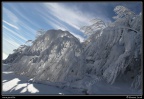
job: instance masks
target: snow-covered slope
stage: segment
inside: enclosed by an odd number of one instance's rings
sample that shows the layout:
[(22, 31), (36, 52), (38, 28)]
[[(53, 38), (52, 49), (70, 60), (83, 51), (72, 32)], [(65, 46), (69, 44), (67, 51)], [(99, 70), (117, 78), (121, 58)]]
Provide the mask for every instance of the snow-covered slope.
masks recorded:
[(80, 76), (81, 78), (81, 72), (79, 71), (82, 65), (81, 59), (80, 56), (82, 51), (81, 50), (81, 45), (78, 39), (76, 38), (71, 34), (67, 31), (57, 30), (48, 30), (44, 35), (40, 36), (34, 41), (32, 46), (31, 46), (26, 50), (25, 50), (12, 62), (10, 70), (12, 70), (16, 73), (21, 75), (25, 75), (34, 79), (34, 80), (43, 81), (48, 80), (53, 82), (62, 81), (68, 81), (76, 78), (77, 80)]

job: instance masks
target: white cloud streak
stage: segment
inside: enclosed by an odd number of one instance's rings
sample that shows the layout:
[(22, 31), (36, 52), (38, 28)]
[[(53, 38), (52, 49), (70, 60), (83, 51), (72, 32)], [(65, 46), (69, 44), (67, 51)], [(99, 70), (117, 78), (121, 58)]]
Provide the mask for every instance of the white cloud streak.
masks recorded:
[[(76, 12), (72, 9), (67, 9), (66, 7), (62, 6), (58, 5), (60, 4), (52, 3), (53, 4), (49, 3), (43, 4), (44, 6), (44, 8), (46, 12), (41, 11), (41, 10), (36, 8), (36, 9), (41, 17), (49, 24), (54, 28), (56, 29), (67, 30), (82, 42), (84, 41), (84, 38), (82, 36), (78, 35), (75, 33), (71, 32), (71, 29), (67, 27), (67, 24), (71, 26), (76, 29), (79, 30), (81, 26), (85, 24), (85, 25), (89, 23), (88, 19), (89, 20), (88, 15), (87, 17), (80, 12), (74, 13)], [(65, 23), (67, 23), (65, 24), (61, 23), (61, 21)], [(60, 11), (57, 11), (58, 10)], [(50, 14), (52, 15), (49, 15)]]
[(35, 30), (29, 26), (25, 23), (21, 21), (19, 22), (23, 29), (24, 27), (25, 29), (26, 30), (30, 33), (34, 35), (36, 31), (37, 30)]
[(12, 27), (18, 30), (19, 28), (16, 26), (4, 20), (3, 21), (3, 22)]
[[(38, 27), (39, 27), (39, 26), (27, 17), (25, 16), (27, 15), (25, 15), (16, 8), (14, 8), (14, 10), (16, 13), (16, 14), (20, 16), (28, 22), (32, 24), (33, 26)], [(21, 25), (21, 24), (20, 23), (20, 25)]]
[(17, 47), (21, 45), (19, 44), (14, 41), (9, 39), (3, 38), (4, 40), (5, 41), (12, 45), (12, 46)]
[[(35, 30), (31, 28), (21, 20), (18, 19), (20, 18), (15, 15), (19, 15), (20, 16), (28, 22), (29, 22), (35, 26), (39, 27), (35, 24), (33, 23), (35, 22), (33, 22), (25, 16), (25, 15), (15, 8), (13, 10), (16, 12), (14, 13), (6, 8), (4, 6), (3, 8), (3, 12), (7, 17), (8, 15), (8, 19), (6, 20), (10, 20), (8, 21), (12, 23), (15, 25), (9, 24), (10, 25), (18, 29), (19, 29), (20, 25), (23, 29), (24, 28), (30, 32), (34, 34), (35, 34)], [(9, 22), (6, 22), (4, 19), (5, 23), (7, 23)]]
[(76, 8), (75, 9), (71, 8), (71, 9), (60, 4), (56, 3), (44, 3), (43, 5), (48, 9), (49, 13), (50, 13), (55, 17), (64, 22), (75, 28), (79, 30), (82, 25), (86, 25), (89, 24), (89, 19), (93, 18), (92, 16), (85, 14), (81, 12)]
[(69, 32), (81, 41), (79, 42), (84, 42), (84, 38), (79, 35), (76, 34), (72, 32)]
[(27, 41), (27, 39), (17, 33), (10, 29), (5, 26), (2, 27), (15, 35), (23, 40)]
[[(4, 22), (3, 27), (3, 34), (5, 34), (5, 36), (3, 36), (3, 53), (7, 54), (4, 56), (11, 54), (9, 53), (13, 53), (13, 49), (16, 49), (19, 45), (23, 43), (23, 41), (27, 41), (29, 38), (33, 38), (29, 36), (36, 34), (35, 33), (35, 30), (27, 25), (24, 21), (20, 20), (21, 19), (22, 18), (31, 23), (34, 25), (36, 24), (32, 23), (32, 21), (27, 18), (23, 13), (17, 11), (20, 11), (18, 10), (11, 10), (4, 7), (3, 8), (3, 24)], [(25, 29), (25, 31), (22, 31), (22, 29)], [(13, 7), (14, 9), (16, 8), (14, 7)], [(10, 28), (11, 26), (13, 28)], [(19, 17), (21, 16), (21, 18)], [(10, 27), (8, 27), (9, 25)]]
[(41, 16), (47, 23), (48, 21), (48, 25), (49, 24), (54, 28), (56, 29), (67, 30), (66, 26), (65, 26), (57, 21), (55, 20), (51, 21), (53, 20), (50, 20), (47, 18), (43, 16)]
[(3, 15), (5, 15), (9, 20), (12, 24), (17, 24), (18, 20), (18, 17), (11, 11), (4, 7), (3, 8)]
[[(49, 16), (46, 16), (44, 17), (44, 16), (40, 16), (43, 17), (44, 20), (49, 23), (53, 28), (55, 28), (55, 29), (60, 29), (64, 31), (67, 30), (72, 34), (81, 41), (80, 42), (83, 42), (84, 41), (84, 38), (79, 35), (77, 35), (76, 33), (73, 33), (73, 32), (72, 33), (70, 29), (67, 28), (68, 27), (60, 23), (60, 22), (54, 19), (49, 20), (50, 17)], [(49, 17), (49, 18), (46, 18), (46, 17)]]
[(12, 52), (13, 54), (13, 49), (15, 49), (19, 47), (21, 45), (19, 44), (12, 39), (3, 38), (3, 53), (5, 53), (5, 56), (3, 58), (7, 55), (11, 54)]
[[(97, 17), (97, 18), (101, 18), (99, 19), (110, 21), (109, 19), (104, 17), (105, 16), (100, 15), (94, 16), (94, 14), (87, 13), (83, 12), (79, 9), (78, 8), (77, 6), (69, 7), (67, 7), (63, 5), (60, 3), (43, 3), (43, 4), (46, 9), (46, 12), (47, 10), (49, 14), (50, 13), (54, 18), (49, 17), (48, 15), (44, 14), (48, 19), (47, 18), (48, 23), (49, 23), (54, 27), (62, 29), (67, 29), (65, 30), (71, 31), (71, 29), (67, 28), (67, 26), (59, 24), (58, 21), (56, 23), (55, 20), (58, 19), (63, 22), (67, 24), (80, 31), (82, 31), (79, 29), (83, 26), (86, 26), (91, 24), (90, 20)], [(75, 37), (79, 38), (82, 43), (84, 40), (85, 39), (81, 36), (71, 32)], [(51, 22), (48, 20), (49, 19), (53, 22)]]

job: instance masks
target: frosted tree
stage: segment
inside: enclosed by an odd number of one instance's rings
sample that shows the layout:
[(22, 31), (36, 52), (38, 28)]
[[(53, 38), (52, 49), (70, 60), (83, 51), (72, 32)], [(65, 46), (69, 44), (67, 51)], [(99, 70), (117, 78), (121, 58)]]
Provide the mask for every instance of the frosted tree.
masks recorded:
[(93, 30), (91, 26), (84, 26), (79, 29), (82, 30), (85, 34), (86, 35), (92, 34), (93, 32)]
[(91, 24), (92, 25), (86, 26), (84, 26), (79, 29), (82, 30), (86, 35), (90, 35), (94, 33), (98, 30), (101, 30), (106, 27), (105, 22), (100, 19), (95, 18), (95, 19), (90, 20)]
[(25, 42), (27, 43), (32, 42), (32, 40), (28, 40), (28, 41)]
[(15, 53), (19, 50), (16, 49), (14, 49), (13, 52)]
[(34, 42), (31, 40), (29, 40), (25, 42), (25, 46), (26, 44), (27, 46), (32, 44)]
[(114, 8), (114, 12), (118, 15), (116, 16), (114, 16), (113, 19), (117, 20), (118, 19), (126, 17), (133, 16), (136, 14), (127, 8), (123, 6), (117, 6)]
[(27, 46), (28, 45), (20, 45), (20, 47), (18, 49), (19, 52), (21, 53)]
[(46, 31), (43, 29), (41, 29), (37, 31), (36, 34), (36, 38), (38, 38), (38, 37), (43, 35), (43, 33), (44, 35)]
[[(85, 55), (86, 64), (84, 68), (85, 73), (95, 75), (104, 79), (106, 79), (107, 82), (112, 84), (119, 80), (125, 80), (123, 81), (134, 80), (131, 87), (137, 88), (141, 88), (141, 72), (137, 71), (140, 69), (141, 64), (141, 51), (140, 53), (141, 47), (141, 39), (142, 35), (141, 31), (142, 25), (142, 21), (141, 14), (136, 16), (133, 12), (126, 8), (122, 6), (118, 6), (113, 10), (115, 11), (117, 15), (115, 18), (117, 20), (113, 21), (115, 22), (109, 23), (113, 25), (113, 28), (109, 27), (104, 28), (102, 32), (103, 33), (98, 33), (98, 32), (91, 35), (90, 36), (83, 44), (84, 44), (84, 51), (83, 51)], [(97, 22), (103, 25), (103, 22), (99, 21)], [(93, 21), (91, 22), (98, 23), (94, 21)], [(98, 35), (96, 34), (100, 34), (100, 36)]]
[(132, 23), (134, 19), (134, 17), (135, 19), (137, 15), (135, 15), (135, 13), (129, 9), (123, 6), (116, 6), (114, 9), (114, 11), (116, 14), (117, 15), (112, 18), (115, 19), (115, 22), (114, 22), (110, 24), (109, 23), (109, 27), (113, 27), (126, 29), (130, 29), (136, 32), (137, 32), (137, 31), (131, 28), (131, 27), (133, 23)]
[(90, 22), (93, 24), (91, 25), (89, 26), (94, 30), (102, 29), (106, 27), (106, 26), (105, 22), (100, 19), (94, 18), (96, 19), (92, 19)]

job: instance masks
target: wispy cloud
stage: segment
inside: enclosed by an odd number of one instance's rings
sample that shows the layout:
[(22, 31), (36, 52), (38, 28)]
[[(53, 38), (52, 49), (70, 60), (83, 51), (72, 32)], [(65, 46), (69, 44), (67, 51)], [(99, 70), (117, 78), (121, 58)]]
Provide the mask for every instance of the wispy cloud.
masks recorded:
[(23, 40), (27, 41), (27, 39), (17, 33), (3, 25), (3, 28), (14, 34), (16, 36), (22, 39)]
[[(37, 25), (36, 22), (33, 21), (26, 16), (28, 15), (26, 15), (20, 11), (20, 10), (15, 7), (13, 7), (13, 9), (18, 16), (22, 19), (24, 20), (22, 21), (25, 21), (36, 27), (39, 27), (38, 23)], [(27, 10), (26, 6), (25, 8), (24, 6), (23, 8)], [(22, 22), (21, 21), (21, 23), (22, 23)], [(21, 25), (21, 24), (20, 23), (20, 25)]]
[(18, 17), (11, 11), (4, 7), (3, 8), (3, 17), (7, 19), (13, 24), (17, 24), (18, 20)]
[[(97, 8), (97, 12), (98, 12), (101, 14), (97, 15), (93, 14), (95, 13), (85, 12), (84, 10), (80, 10), (78, 6), (77, 5), (75, 6), (65, 6), (64, 4), (60, 3), (45, 3), (43, 4), (46, 10), (50, 15), (46, 15), (46, 13), (44, 14), (47, 18), (47, 21), (54, 27), (58, 28), (67, 29), (69, 31), (73, 30), (69, 28), (68, 25), (76, 29), (77, 30), (83, 32), (79, 29), (83, 26), (86, 26), (91, 24), (93, 24), (89, 21), (94, 18), (99, 18), (107, 22), (111, 22), (112, 21), (108, 18), (104, 16), (101, 13), (104, 13), (100, 11), (100, 7), (99, 6), (95, 7)], [(82, 41), (84, 40), (83, 36), (82, 35), (84, 34), (78, 35), (78, 34), (73, 32), (74, 36), (78, 38)], [(58, 20), (59, 20), (64, 23), (67, 23), (62, 25), (61, 24)], [(53, 16), (51, 19), (50, 14), (52, 16)], [(55, 22), (56, 19), (57, 21)], [(53, 22), (50, 22), (51, 21)]]
[(6, 41), (10, 44), (16, 47), (20, 46), (20, 45), (12, 40), (8, 39), (5, 39), (4, 37), (5, 42)]
[(19, 28), (16, 26), (4, 20), (3, 21), (3, 22), (12, 27), (18, 30)]
[(92, 17), (92, 16), (82, 13), (82, 12), (75, 8), (76, 9), (70, 8), (69, 8), (61, 4), (55, 3), (44, 3), (43, 5), (48, 9), (49, 13), (55, 17), (56, 18), (66, 23), (75, 28), (79, 30), (79, 28), (83, 25), (89, 24), (89, 19), (93, 18)]
[(26, 22), (21, 21), (19, 22), (21, 27), (26, 31), (29, 31), (29, 34), (33, 34), (34, 35), (36, 31), (36, 30), (29, 26)]
[(62, 24), (56, 20), (54, 19), (50, 19), (50, 16), (48, 19), (48, 16), (41, 16), (46, 22), (54, 28), (56, 29), (67, 30), (66, 26)]
[(62, 24), (58, 21), (53, 19), (54, 20), (48, 20), (47, 18), (43, 17), (44, 21), (45, 19), (47, 23), (48, 22), (52, 27), (56, 29), (60, 29), (64, 31), (67, 30), (77, 38), (81, 41), (79, 42), (83, 42), (84, 40), (85, 39), (81, 36), (77, 34), (72, 32), (73, 31), (66, 26), (67, 25)]
[(65, 26), (58, 24), (57, 24), (53, 22), (49, 22), (52, 26), (52, 27), (56, 29), (67, 30), (65, 27)]
[[(12, 27), (16, 29), (15, 31), (14, 29), (4, 26), (3, 25), (4, 29), (8, 30), (8, 31), (16, 36), (15, 38), (19, 38), (26, 41), (27, 39), (32, 38), (32, 35), (35, 35), (35, 30), (31, 27), (33, 26), (37, 26), (36, 24), (27, 17), (26, 16), (23, 12), (22, 14), (20, 9), (19, 11), (18, 8), (16, 6), (12, 5), (10, 5), (12, 8), (12, 10), (7, 8), (8, 7), (3, 7), (3, 22)], [(31, 25), (29, 24), (26, 23), (31, 23)]]
[[(25, 14), (19, 12), (22, 10), (15, 10), (13, 9), (17, 9), (17, 7), (16, 6), (12, 6), (13, 10), (6, 7), (3, 7), (3, 53), (5, 53), (4, 56), (5, 57), (11, 53), (13, 53), (13, 49), (16, 49), (17, 48), (22, 44), (29, 39), (32, 39), (34, 36), (36, 31), (31, 27), (35, 25), (36, 26), (33, 21), (31, 21), (28, 17), (27, 18)], [(26, 24), (30, 22), (32, 24)]]
[(80, 42), (84, 42), (84, 38), (82, 36), (78, 35), (77, 34), (70, 31), (70, 33), (80, 40)]
[(54, 28), (56, 29), (60, 29), (64, 31), (67, 30), (73, 35), (81, 41), (79, 42), (83, 42), (84, 40), (84, 38), (82, 36), (78, 35), (77, 34), (72, 32), (71, 29), (70, 29), (65, 25), (61, 23), (57, 20), (51, 17), (46, 15), (46, 14), (41, 12), (41, 17), (47, 22)]
[[(82, 42), (84, 39), (81, 35), (75, 34), (77, 33), (72, 32), (72, 28), (68, 27), (67, 25), (68, 25), (76, 29), (77, 30), (79, 30), (79, 27), (75, 26), (77, 25), (71, 24), (71, 22), (68, 18), (66, 23), (63, 19), (62, 21), (63, 17), (62, 19), (63, 16), (61, 16), (61, 19), (59, 19), (55, 16), (51, 14), (53, 13), (50, 14), (50, 9), (49, 11), (46, 4), (45, 6), (43, 6), (45, 10), (45, 12), (41, 11), (41, 10), (36, 8), (36, 12), (37, 10), (39, 14), (40, 12), (39, 16), (44, 20), (46, 21), (44, 22), (46, 22), (55, 29), (67, 30)], [(68, 14), (72, 12), (67, 11), (66, 13)], [(65, 9), (63, 8), (62, 8), (63, 10)]]
[(3, 39), (3, 59), (5, 59), (9, 54), (13, 53), (13, 49), (15, 49), (19, 47), (21, 45), (19, 44), (12, 39), (8, 38), (10, 39), (4, 38)]

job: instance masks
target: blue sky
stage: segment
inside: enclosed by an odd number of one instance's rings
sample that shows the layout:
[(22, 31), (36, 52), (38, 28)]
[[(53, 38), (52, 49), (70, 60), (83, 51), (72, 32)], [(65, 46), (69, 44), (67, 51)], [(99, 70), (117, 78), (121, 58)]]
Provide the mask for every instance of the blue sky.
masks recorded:
[(122, 5), (130, 9), (136, 13), (137, 14), (139, 14), (142, 10), (142, 3), (140, 2), (3, 2), (2, 5), (2, 27), (3, 55), (3, 59), (5, 59), (9, 54), (13, 53), (13, 49), (17, 48), (28, 40), (34, 40), (35, 38), (36, 31), (40, 29), (46, 29), (44, 30), (54, 29), (58, 29), (67, 30), (82, 41), (83, 41), (84, 37), (84, 34), (79, 30), (82, 26), (90, 24), (89, 21), (94, 18), (99, 18), (106, 22), (106, 23), (114, 21), (112, 18), (115, 14), (113, 11), (114, 7), (118, 5)]

